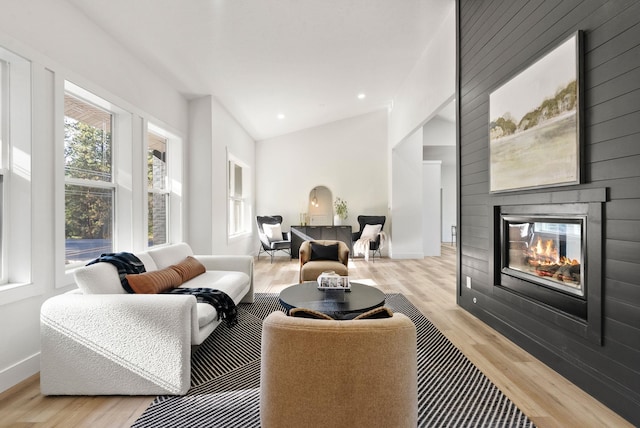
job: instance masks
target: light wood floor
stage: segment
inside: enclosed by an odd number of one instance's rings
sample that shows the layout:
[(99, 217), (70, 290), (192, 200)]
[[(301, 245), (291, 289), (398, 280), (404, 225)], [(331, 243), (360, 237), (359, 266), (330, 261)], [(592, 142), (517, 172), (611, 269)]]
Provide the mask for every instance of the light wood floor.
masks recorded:
[[(442, 257), (419, 260), (400, 260), (378, 259), (374, 262), (357, 259), (349, 263), (350, 277), (366, 280), (386, 292), (400, 292), (407, 296), (436, 326), (539, 427), (632, 427), (629, 423), (505, 338), (456, 305), (455, 300), (455, 247), (444, 244)], [(39, 376), (35, 375), (0, 395), (0, 427), (129, 427), (151, 402), (154, 397), (43, 397), (39, 390)], [(299, 267), (297, 261), (282, 257), (276, 258), (271, 265), (268, 257), (263, 256), (255, 265), (255, 284), (257, 292), (277, 293), (287, 286), (297, 282)]]

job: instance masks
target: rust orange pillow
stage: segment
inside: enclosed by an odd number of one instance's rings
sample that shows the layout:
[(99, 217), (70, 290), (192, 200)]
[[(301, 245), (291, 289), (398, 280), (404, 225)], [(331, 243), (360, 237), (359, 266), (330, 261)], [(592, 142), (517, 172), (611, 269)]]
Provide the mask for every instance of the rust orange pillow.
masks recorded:
[(182, 282), (180, 274), (172, 268), (166, 268), (160, 270), (142, 273), (143, 274), (130, 274), (125, 277), (133, 291), (138, 294), (157, 294), (179, 286)]
[(206, 272), (205, 266), (192, 256), (187, 256), (187, 258), (181, 262), (169, 267), (178, 273), (182, 279), (183, 283), (201, 274)]

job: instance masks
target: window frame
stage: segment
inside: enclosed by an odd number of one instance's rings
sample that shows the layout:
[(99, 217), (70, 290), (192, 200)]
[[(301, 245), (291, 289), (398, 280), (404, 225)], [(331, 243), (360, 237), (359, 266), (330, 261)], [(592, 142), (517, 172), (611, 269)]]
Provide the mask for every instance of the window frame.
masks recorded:
[(113, 245), (114, 251), (145, 251), (148, 247), (147, 225), (148, 221), (147, 202), (148, 195), (147, 174), (147, 130), (151, 129), (167, 138), (171, 157), (168, 167), (168, 183), (170, 191), (168, 215), (170, 219), (168, 238), (168, 243), (181, 242), (184, 235), (183, 212), (183, 160), (184, 156), (183, 139), (180, 133), (161, 121), (152, 118), (135, 107), (100, 88), (83, 81), (83, 87), (60, 76), (56, 81), (56, 86), (59, 90), (56, 94), (56, 129), (55, 196), (56, 223), (55, 228), (55, 288), (61, 288), (75, 285), (74, 272), (76, 268), (65, 266), (65, 215), (64, 187), (65, 183), (64, 160), (64, 105), (63, 94), (67, 91), (98, 106), (113, 114), (113, 134), (112, 139), (113, 179), (115, 186)]
[[(104, 111), (111, 116), (111, 166), (110, 164), (111, 176), (110, 181), (85, 179), (68, 177), (65, 170), (64, 177), (64, 205), (66, 211), (66, 186), (69, 185), (85, 188), (93, 188), (103, 190), (108, 189), (112, 192), (111, 223), (112, 238), (111, 245), (112, 249), (116, 248), (116, 241), (117, 237), (116, 228), (117, 221), (116, 214), (118, 195), (116, 179), (116, 149), (117, 145), (116, 130), (117, 113), (109, 109), (104, 107), (106, 101), (94, 94), (87, 95), (89, 92), (76, 91), (73, 86), (65, 84), (64, 96), (69, 95), (91, 106)], [(84, 265), (89, 260), (83, 260), (66, 264), (66, 231), (65, 229), (64, 241), (65, 253), (64, 257), (66, 270), (73, 269)], [(67, 117), (63, 108), (63, 117)], [(66, 215), (64, 228), (66, 229)]]
[(0, 305), (37, 295), (38, 291), (33, 284), (32, 259), (32, 131), (32, 66), (31, 61), (2, 47), (0, 47), (0, 144)]
[[(164, 188), (157, 188), (153, 186), (149, 187), (148, 180), (145, 180), (146, 186), (145, 223), (145, 230), (149, 229), (149, 214), (148, 210), (150, 194), (160, 194), (165, 195), (165, 214), (166, 242), (149, 245), (148, 234), (146, 239), (147, 247), (151, 248), (170, 244), (172, 235), (172, 212), (171, 183), (172, 185), (171, 175), (173, 163), (173, 147), (172, 140), (174, 137), (162, 128), (152, 123), (148, 123), (145, 141), (145, 155), (149, 152), (149, 134), (153, 134), (157, 137), (163, 138), (165, 142), (165, 158), (166, 168), (164, 178)], [(144, 170), (148, 172), (147, 157), (148, 156), (144, 156), (145, 166)]]
[[(251, 217), (252, 208), (251, 203), (251, 190), (250, 181), (251, 175), (249, 165), (241, 160), (240, 158), (227, 151), (226, 173), (227, 187), (226, 185), (227, 195), (227, 238), (230, 241), (252, 234)], [(242, 175), (242, 196), (238, 197), (232, 194), (232, 190), (235, 186), (234, 178), (231, 173), (232, 165), (240, 167)], [(240, 203), (242, 227), (233, 229), (231, 208), (236, 202)]]
[[(68, 92), (75, 96), (111, 113), (113, 117), (112, 130), (112, 180), (115, 184), (114, 205), (114, 223), (112, 235), (112, 247), (116, 252), (120, 248), (124, 248), (128, 251), (134, 251), (141, 247), (134, 245), (134, 236), (135, 225), (132, 216), (134, 207), (133, 170), (132, 152), (134, 131), (133, 113), (109, 100), (115, 98), (104, 91), (87, 86), (88, 90), (64, 78), (58, 78), (56, 87), (60, 89), (56, 96), (56, 115), (57, 137), (55, 171), (56, 179), (55, 199), (56, 203), (55, 248), (55, 258), (54, 262), (56, 274), (55, 287), (62, 288), (75, 284), (74, 272), (80, 264), (66, 264), (65, 225), (65, 173), (64, 150), (64, 94)], [(137, 148), (142, 146), (142, 133), (139, 140)]]
[(8, 283), (8, 264), (6, 255), (8, 254), (8, 244), (6, 238), (6, 216), (5, 209), (6, 203), (5, 196), (5, 177), (8, 173), (7, 162), (9, 150), (9, 143), (8, 126), (10, 119), (9, 110), (9, 77), (8, 63), (0, 55), (0, 287)]

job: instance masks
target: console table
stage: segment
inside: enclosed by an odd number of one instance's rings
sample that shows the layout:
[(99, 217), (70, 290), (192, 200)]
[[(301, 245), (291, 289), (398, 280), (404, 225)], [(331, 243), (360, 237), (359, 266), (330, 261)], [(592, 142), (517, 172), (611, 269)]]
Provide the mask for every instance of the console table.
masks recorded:
[(299, 249), (301, 244), (306, 240), (332, 240), (343, 241), (349, 248), (351, 258), (353, 252), (352, 243), (352, 226), (308, 226), (291, 226), (291, 254), (293, 258), (299, 258)]

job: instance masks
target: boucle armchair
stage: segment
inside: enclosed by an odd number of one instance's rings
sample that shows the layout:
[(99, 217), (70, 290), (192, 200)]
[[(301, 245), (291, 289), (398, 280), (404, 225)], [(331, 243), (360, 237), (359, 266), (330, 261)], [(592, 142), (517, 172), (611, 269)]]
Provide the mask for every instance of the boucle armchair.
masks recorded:
[(396, 312), (391, 318), (342, 321), (291, 317), (279, 311), (270, 314), (263, 322), (261, 359), (260, 408), (261, 427), (265, 428), (276, 427), (410, 427), (415, 428), (417, 424), (417, 372), (416, 327), (409, 318)]
[[(345, 242), (333, 240), (317, 240), (315, 241), (304, 241), (300, 246), (299, 252), (300, 270), (300, 283), (307, 281), (316, 281), (318, 277), (322, 272), (328, 271), (332, 271), (342, 276), (348, 276), (349, 248)], [(322, 245), (320, 246), (338, 245), (336, 260), (315, 260), (312, 250), (312, 243)]]

